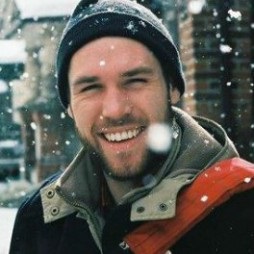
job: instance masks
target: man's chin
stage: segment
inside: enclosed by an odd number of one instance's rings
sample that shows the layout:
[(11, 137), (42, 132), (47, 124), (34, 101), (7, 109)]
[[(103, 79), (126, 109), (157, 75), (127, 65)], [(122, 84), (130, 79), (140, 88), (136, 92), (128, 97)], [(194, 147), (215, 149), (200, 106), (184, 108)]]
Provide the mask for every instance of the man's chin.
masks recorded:
[(144, 173), (142, 169), (142, 167), (135, 167), (135, 168), (128, 166), (123, 167), (119, 168), (115, 168), (111, 167), (107, 166), (109, 167), (105, 167), (103, 171), (109, 177), (115, 180), (123, 182), (124, 181), (136, 180), (141, 177)]
[(166, 157), (165, 154), (160, 155), (154, 153), (149, 150), (144, 151), (143, 154), (138, 155), (143, 160), (130, 163), (131, 158), (127, 158), (125, 153), (122, 158), (117, 158), (119, 166), (114, 162), (109, 160), (106, 155), (104, 155), (102, 151), (99, 151), (85, 139), (80, 135), (82, 143), (86, 148), (87, 152), (88, 152), (94, 166), (99, 169), (103, 172), (109, 177), (115, 180), (120, 181), (125, 181), (136, 180), (140, 179), (147, 174), (155, 174), (158, 169), (164, 162)]
[(120, 181), (124, 181), (129, 180), (136, 179), (143, 175), (144, 167), (141, 160), (141, 162), (133, 162), (133, 164), (130, 164), (130, 157), (128, 161), (128, 159), (122, 157), (121, 159), (117, 158), (117, 162), (113, 160), (110, 161), (106, 156), (101, 153), (95, 152), (89, 154), (94, 158), (94, 160), (95, 166), (101, 168), (104, 173), (105, 174), (109, 177), (115, 180)]

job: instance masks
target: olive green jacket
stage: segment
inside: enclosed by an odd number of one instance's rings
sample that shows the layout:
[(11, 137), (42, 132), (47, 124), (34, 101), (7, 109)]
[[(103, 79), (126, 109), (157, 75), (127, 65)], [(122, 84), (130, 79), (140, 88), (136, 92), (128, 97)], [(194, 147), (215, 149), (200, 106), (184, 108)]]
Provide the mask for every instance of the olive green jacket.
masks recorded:
[[(192, 182), (199, 173), (215, 163), (222, 160), (238, 156), (236, 149), (221, 126), (214, 122), (205, 118), (197, 117), (193, 118), (178, 108), (172, 108), (175, 113), (175, 118), (173, 126), (173, 139), (171, 148), (165, 163), (157, 173), (145, 186), (133, 190), (125, 195), (118, 204), (132, 203), (132, 207), (130, 217), (131, 221), (153, 220), (171, 218), (175, 216), (177, 195), (180, 189)], [(89, 156), (83, 148), (73, 161), (56, 181), (45, 187), (41, 190), (41, 196), (43, 208), (44, 222), (50, 223), (77, 211), (77, 216), (82, 218), (88, 222), (90, 231), (99, 249), (101, 250), (101, 234), (104, 224), (104, 220), (100, 212), (100, 179), (101, 175), (96, 168), (93, 167)]]

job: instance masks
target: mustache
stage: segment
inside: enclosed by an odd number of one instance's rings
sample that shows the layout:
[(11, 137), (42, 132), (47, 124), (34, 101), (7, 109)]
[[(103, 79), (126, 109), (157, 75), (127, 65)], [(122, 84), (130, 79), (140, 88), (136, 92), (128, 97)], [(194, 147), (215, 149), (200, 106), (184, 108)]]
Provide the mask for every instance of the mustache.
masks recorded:
[(130, 125), (145, 126), (148, 124), (148, 121), (142, 118), (136, 118), (131, 115), (127, 115), (118, 119), (106, 118), (102, 118), (99, 124), (96, 125), (96, 130), (99, 130), (107, 128), (117, 127), (121, 127), (126, 125)]

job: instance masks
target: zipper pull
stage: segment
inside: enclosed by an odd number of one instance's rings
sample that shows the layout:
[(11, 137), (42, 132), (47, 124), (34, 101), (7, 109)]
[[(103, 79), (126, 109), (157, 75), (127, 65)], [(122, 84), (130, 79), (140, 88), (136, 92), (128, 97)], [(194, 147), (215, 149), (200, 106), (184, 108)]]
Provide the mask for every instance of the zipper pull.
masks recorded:
[(125, 242), (124, 241), (120, 243), (119, 246), (122, 250), (129, 250), (129, 245)]

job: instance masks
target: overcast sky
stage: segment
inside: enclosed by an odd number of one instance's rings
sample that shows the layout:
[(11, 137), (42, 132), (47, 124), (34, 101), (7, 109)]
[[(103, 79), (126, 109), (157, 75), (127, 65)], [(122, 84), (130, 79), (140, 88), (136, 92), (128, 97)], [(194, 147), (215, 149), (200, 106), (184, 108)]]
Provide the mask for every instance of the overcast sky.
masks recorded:
[(63, 16), (71, 14), (73, 10), (76, 5), (80, 0), (44, 0), (40, 1), (36, 0), (15, 0), (17, 6), (20, 11), (22, 20), (23, 19), (31, 18), (50, 17), (54, 17)]

